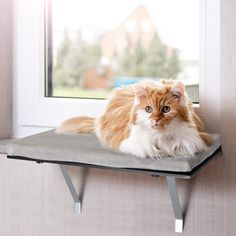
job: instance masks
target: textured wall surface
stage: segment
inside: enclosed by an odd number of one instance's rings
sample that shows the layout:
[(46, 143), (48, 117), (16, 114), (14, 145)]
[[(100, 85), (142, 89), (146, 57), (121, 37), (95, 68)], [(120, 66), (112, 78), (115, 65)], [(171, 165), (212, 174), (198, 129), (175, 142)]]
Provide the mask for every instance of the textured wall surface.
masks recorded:
[(0, 3), (0, 138), (6, 138), (11, 136), (12, 128), (12, 81), (12, 24), (12, 0), (1, 0)]
[[(63, 178), (57, 165), (49, 164), (38, 164), (25, 161), (7, 160), (3, 154), (0, 158), (0, 207), (1, 211), (0, 218), (0, 235), (9, 236), (40, 236), (44, 235), (49, 236), (122, 236), (157, 236), (174, 235), (174, 217), (165, 178), (155, 178), (141, 174), (99, 170), (90, 170), (86, 172), (77, 167), (69, 167), (77, 190), (83, 189), (82, 199), (83, 201), (82, 214), (78, 216), (74, 214), (72, 200)], [(225, 179), (223, 169), (223, 158), (220, 156), (213, 161), (192, 180), (181, 180), (177, 182), (183, 208), (187, 209), (185, 227), (183, 235), (227, 236), (236, 234), (235, 220), (231, 212), (236, 210), (236, 206), (230, 205), (234, 202), (233, 193), (233, 186), (228, 184), (231, 179)], [(84, 188), (81, 184), (82, 179), (85, 183)]]
[(221, 187), (222, 195), (222, 202), (218, 203), (223, 205), (223, 216), (224, 220), (222, 226), (224, 229), (225, 235), (236, 235), (236, 160), (236, 147), (235, 143), (236, 137), (236, 0), (224, 0), (222, 3), (221, 36), (221, 127), (223, 139), (224, 165), (221, 167), (224, 174)]

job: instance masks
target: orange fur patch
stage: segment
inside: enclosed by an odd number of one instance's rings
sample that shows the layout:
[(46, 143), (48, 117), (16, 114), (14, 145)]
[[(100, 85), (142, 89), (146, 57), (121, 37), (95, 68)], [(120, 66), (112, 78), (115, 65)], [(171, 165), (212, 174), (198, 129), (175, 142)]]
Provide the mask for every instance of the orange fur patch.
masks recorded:
[(134, 92), (132, 87), (128, 86), (128, 87), (117, 89), (113, 91), (112, 96), (104, 114), (99, 120), (99, 124), (101, 132), (101, 136), (100, 138), (103, 143), (112, 148), (118, 150), (121, 142), (129, 137), (130, 131), (130, 125), (135, 123), (136, 118), (134, 112), (133, 114), (132, 110), (134, 99)]
[[(171, 91), (172, 89), (172, 85), (170, 84), (165, 84), (165, 86), (159, 87), (146, 87), (146, 92), (147, 90), (146, 96), (142, 96), (140, 100), (140, 103), (136, 109), (140, 109), (144, 110), (148, 106), (152, 107), (153, 110), (149, 118), (155, 120), (159, 120), (159, 129), (163, 128), (171, 122), (174, 118), (178, 118), (184, 121), (189, 122), (190, 119), (189, 114), (189, 107), (187, 106), (182, 106), (180, 102), (176, 97), (172, 95)], [(169, 106), (171, 111), (167, 113), (163, 113), (162, 110), (164, 106)]]
[(212, 138), (209, 136), (210, 135), (204, 132), (199, 132), (199, 134), (200, 136), (207, 146), (210, 146), (212, 143)]
[(60, 127), (56, 130), (56, 133), (67, 133), (71, 134), (84, 133), (93, 133), (95, 129), (95, 120), (94, 118), (86, 117), (79, 117), (75, 118), (72, 118), (62, 123)]

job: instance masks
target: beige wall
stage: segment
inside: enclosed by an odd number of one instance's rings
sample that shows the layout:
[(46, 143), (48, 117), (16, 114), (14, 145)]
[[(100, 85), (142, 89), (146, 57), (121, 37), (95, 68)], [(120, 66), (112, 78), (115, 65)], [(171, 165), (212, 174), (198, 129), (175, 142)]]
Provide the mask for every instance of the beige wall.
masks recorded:
[[(168, 193), (165, 178), (155, 178), (140, 174), (99, 170), (88, 170), (83, 196), (83, 204), (82, 213), (79, 217), (74, 214), (72, 200), (58, 167), (52, 164), (39, 164), (23, 161), (7, 160), (3, 154), (0, 158), (0, 210), (0, 235), (9, 236), (56, 236), (142, 236), (158, 236), (174, 235), (174, 218)], [(180, 198), (184, 208), (188, 207), (185, 226), (184, 235), (228, 236), (236, 234), (235, 219), (232, 213), (236, 211), (234, 196), (235, 186), (233, 191), (233, 178), (231, 174), (225, 175), (223, 158), (219, 157), (203, 170), (192, 180), (181, 180), (177, 182), (180, 194)], [(71, 167), (70, 170), (76, 183), (77, 189), (81, 188), (82, 170), (77, 167)]]
[(12, 98), (11, 100), (12, 94), (11, 92), (12, 88), (12, 82), (11, 84), (12, 76), (12, 0), (0, 0), (0, 138), (6, 138), (11, 136), (12, 128)]
[[(91, 236), (98, 235), (104, 236), (108, 235), (117, 236), (154, 236), (158, 235), (163, 236), (174, 235), (174, 219), (170, 201), (164, 178), (154, 178), (144, 175), (119, 172), (92, 170), (88, 171), (84, 190), (82, 215), (76, 217), (72, 210), (72, 200), (57, 166), (45, 164), (39, 165), (29, 162), (7, 160), (5, 155), (0, 155), (0, 235), (7, 236), (51, 236)], [(221, 28), (222, 32), (221, 51), (222, 58), (221, 79), (221, 124), (223, 139), (223, 147), (224, 155), (213, 161), (192, 180), (181, 180), (177, 182), (180, 194), (181, 204), (187, 209), (185, 227), (183, 235), (192, 236), (232, 236), (236, 235), (236, 109), (236, 4), (236, 0), (223, 0), (222, 5), (222, 21)], [(71, 168), (73, 179), (78, 181), (76, 185), (80, 188), (81, 168)]]

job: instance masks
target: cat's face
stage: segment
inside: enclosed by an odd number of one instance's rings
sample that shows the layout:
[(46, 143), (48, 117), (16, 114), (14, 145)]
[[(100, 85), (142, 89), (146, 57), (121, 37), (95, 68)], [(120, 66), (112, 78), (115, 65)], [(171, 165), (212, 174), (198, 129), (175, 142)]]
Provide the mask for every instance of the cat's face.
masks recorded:
[(188, 115), (188, 107), (186, 103), (187, 102), (185, 96), (184, 89), (184, 85), (180, 82), (175, 83), (162, 83), (158, 86), (145, 86), (147, 87), (139, 86), (136, 87), (136, 94), (137, 104), (135, 108), (136, 116), (136, 123), (142, 123), (147, 126), (155, 130), (156, 129), (158, 130), (163, 129), (175, 119), (183, 120), (187, 122), (189, 118)]

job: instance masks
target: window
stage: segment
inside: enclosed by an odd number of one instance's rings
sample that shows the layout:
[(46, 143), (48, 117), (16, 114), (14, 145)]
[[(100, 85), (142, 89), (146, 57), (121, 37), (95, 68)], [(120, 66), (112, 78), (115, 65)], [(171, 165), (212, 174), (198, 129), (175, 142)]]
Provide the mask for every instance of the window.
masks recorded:
[[(50, 91), (50, 75), (47, 70), (50, 63), (50, 50), (47, 49), (51, 44), (44, 40), (50, 35), (45, 34), (45, 9), (49, 11), (55, 9), (44, 7), (49, 3), (41, 0), (15, 0), (14, 11), (14, 92), (14, 132), (15, 136), (20, 137), (48, 129), (59, 125), (64, 120), (71, 117), (83, 115), (96, 117), (100, 115), (103, 109), (106, 104), (106, 100), (100, 99), (72, 99), (70, 95), (61, 94), (60, 97), (51, 96)], [(196, 110), (202, 117), (209, 130), (218, 131), (219, 123), (219, 102), (220, 80), (220, 20), (220, 0), (187, 0), (185, 7), (187, 13), (190, 9), (188, 2), (194, 2), (189, 5), (196, 6), (195, 12), (199, 12), (199, 16), (194, 17), (194, 19), (199, 19), (199, 23), (194, 23), (199, 29), (199, 33), (195, 32), (197, 39), (195, 37), (196, 46), (199, 50), (198, 65), (199, 93), (197, 91), (199, 104), (196, 104)], [(119, 19), (124, 19), (134, 10), (136, 5), (128, 6), (137, 2), (134, 0), (126, 1), (127, 7), (127, 12), (124, 12), (124, 17), (119, 18), (111, 16), (109, 18), (118, 19), (117, 26), (121, 23)], [(154, 3), (164, 2), (168, 2), (170, 11), (178, 9), (175, 2), (182, 2), (182, 0), (161, 0)], [(141, 23), (140, 27), (143, 32), (149, 31), (151, 25), (151, 21), (145, 18)], [(127, 33), (138, 28), (137, 23), (131, 19), (131, 21), (127, 21), (126, 27)], [(95, 7), (98, 2), (102, 5), (102, 1), (88, 1), (92, 5), (91, 9), (100, 9)], [(102, 57), (98, 62), (105, 64), (109, 63), (106, 57)], [(97, 96), (92, 89), (91, 93), (88, 97)], [(176, 47), (169, 42), (165, 42), (166, 46)], [(151, 0), (146, 0), (143, 5), (150, 3), (155, 2)], [(66, 14), (61, 14), (61, 20), (64, 21)], [(54, 32), (49, 30), (50, 24), (46, 27), (46, 32)], [(150, 17), (153, 18), (151, 12), (147, 6)], [(109, 1), (117, 5), (119, 1)], [(53, 36), (51, 46), (55, 46)], [(183, 19), (183, 24), (190, 19)], [(83, 1), (75, 1), (79, 3), (83, 5)], [(160, 10), (156, 6), (154, 12)], [(51, 59), (53, 59), (52, 54), (53, 51), (51, 47)], [(164, 39), (159, 34), (162, 43)], [(67, 4), (71, 3), (71, 0), (67, 0)], [(162, 29), (158, 26), (158, 33)], [(54, 3), (56, 0), (48, 2)], [(46, 58), (44, 54), (49, 54)], [(157, 21), (158, 25), (162, 22)], [(54, 79), (52, 74), (52, 83)], [(92, 10), (88, 12), (92, 14)]]
[(199, 29), (199, 0), (148, 0), (117, 1), (105, 0), (96, 1), (92, 0), (83, 1), (71, 0), (47, 0), (47, 45), (47, 78), (46, 95), (50, 97), (104, 98), (108, 95), (113, 88), (128, 84), (137, 82), (143, 79), (181, 79), (186, 85), (187, 91), (193, 101), (197, 103), (199, 102)]

